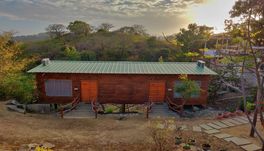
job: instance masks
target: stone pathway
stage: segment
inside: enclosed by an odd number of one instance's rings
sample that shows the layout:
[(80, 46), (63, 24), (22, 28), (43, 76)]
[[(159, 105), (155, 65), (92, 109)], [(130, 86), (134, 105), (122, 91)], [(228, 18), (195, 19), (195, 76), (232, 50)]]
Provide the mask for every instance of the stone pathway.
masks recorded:
[[(237, 116), (239, 117), (234, 117), (229, 119), (219, 120), (208, 123), (201, 124), (199, 125), (195, 125), (190, 128), (188, 126), (184, 125), (180, 126), (179, 129), (182, 130), (189, 130), (197, 132), (204, 132), (210, 135), (212, 135), (220, 139), (222, 139), (226, 141), (231, 142), (238, 146), (240, 146), (243, 150), (248, 151), (258, 151), (262, 148), (261, 147), (251, 143), (248, 139), (236, 137), (229, 134), (223, 133), (222, 134), (221, 129), (223, 129), (238, 126), (249, 123), (247, 117), (243, 116)], [(163, 129), (167, 128), (172, 130), (177, 128), (175, 124), (173, 127), (174, 122), (166, 122), (165, 120), (165, 123), (159, 123), (157, 124), (157, 128)]]

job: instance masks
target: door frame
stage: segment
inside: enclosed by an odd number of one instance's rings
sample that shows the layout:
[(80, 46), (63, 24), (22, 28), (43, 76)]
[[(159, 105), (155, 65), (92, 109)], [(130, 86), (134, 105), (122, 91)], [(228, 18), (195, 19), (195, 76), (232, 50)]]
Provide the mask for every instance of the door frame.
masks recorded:
[(149, 102), (150, 100), (150, 93), (151, 83), (160, 83), (164, 84), (164, 93), (163, 100), (161, 101), (152, 101), (156, 103), (161, 103), (165, 102), (166, 96), (166, 81), (164, 80), (152, 80), (150, 81), (149, 82), (148, 96)]
[(90, 103), (91, 103), (91, 102), (90, 98), (89, 101), (84, 101), (83, 98), (82, 94), (84, 90), (83, 90), (82, 86), (82, 82), (95, 82), (96, 84), (96, 95), (97, 93), (96, 99), (98, 99), (98, 81), (96, 80), (81, 80), (80, 83), (80, 95), (81, 97), (80, 98), (81, 102)]

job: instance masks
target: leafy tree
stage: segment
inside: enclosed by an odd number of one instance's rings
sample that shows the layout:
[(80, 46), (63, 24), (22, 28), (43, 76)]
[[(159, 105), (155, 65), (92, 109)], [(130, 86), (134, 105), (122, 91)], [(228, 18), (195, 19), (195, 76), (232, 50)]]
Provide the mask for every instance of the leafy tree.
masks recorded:
[(81, 60), (86, 61), (96, 61), (96, 53), (93, 51), (83, 51), (82, 53), (81, 51), (80, 57), (81, 55)]
[(3, 33), (0, 37), (0, 65), (1, 63), (0, 70), (0, 96), (8, 98), (14, 98), (21, 102), (28, 102), (32, 101), (33, 97), (34, 89), (34, 85), (33, 78), (29, 78), (28, 75), (25, 75), (21, 73), (26, 69), (27, 65), (33, 61), (33, 59), (31, 59), (24, 57), (24, 53), (22, 49), (21, 50), (22, 45), (12, 40), (12, 33)]
[(71, 32), (78, 36), (79, 34), (79, 36), (82, 35), (86, 36), (91, 33), (92, 29), (90, 25), (85, 22), (81, 21), (77, 21), (79, 20), (72, 22), (71, 21), (67, 28)]
[(33, 101), (35, 96), (34, 94), (35, 92), (35, 84), (34, 77), (30, 75), (25, 75), (21, 73), (19, 74), (13, 74), (6, 77), (5, 77), (0, 85), (0, 97), (1, 95), (8, 98), (13, 98), (20, 102), (21, 103), (29, 103)]
[[(239, 18), (239, 22), (234, 23), (233, 20), (227, 22), (227, 30), (232, 34), (237, 33), (231, 36), (236, 37), (242, 38), (245, 42), (246, 46), (241, 48), (247, 53), (247, 57), (243, 57), (242, 66), (242, 77), (245, 69), (252, 71), (256, 76), (257, 88), (254, 116), (251, 129), (250, 136), (254, 136), (255, 132), (258, 135), (263, 145), (262, 150), (264, 150), (264, 138), (260, 135), (256, 129), (257, 117), (258, 113), (260, 113), (261, 121), (264, 126), (264, 120), (263, 115), (261, 111), (261, 104), (263, 104), (263, 82), (264, 80), (261, 71), (258, 69), (262, 66), (263, 62), (259, 61), (263, 56), (263, 53), (253, 48), (254, 45), (263, 46), (264, 38), (263, 34), (264, 18), (264, 0), (237, 0), (235, 4), (230, 12), (231, 18)], [(241, 93), (245, 96), (244, 85), (243, 84), (243, 80), (241, 80), (242, 85), (242, 89)], [(244, 100), (246, 103), (246, 100), (244, 96)], [(251, 119), (248, 117), (249, 121)], [(247, 58), (250, 57), (250, 60)]]
[(191, 95), (198, 94), (200, 92), (200, 88), (198, 84), (194, 81), (187, 78), (189, 77), (186, 75), (182, 75), (178, 78), (181, 80), (181, 84), (176, 85), (174, 90), (181, 95), (183, 99), (183, 104), (182, 102), (183, 106), (186, 102), (186, 100), (191, 98), (193, 96)]
[(75, 47), (67, 46), (64, 48), (64, 57), (65, 55), (66, 59), (75, 60), (80, 60), (80, 55), (78, 51), (77, 53), (77, 49), (76, 51)]
[(97, 32), (109, 32), (114, 26), (112, 24), (106, 23), (102, 23), (98, 28)]
[(148, 34), (147, 35), (146, 30), (144, 26), (135, 24), (136, 25), (130, 26), (125, 26), (117, 30), (119, 32), (130, 34), (133, 34), (147, 36)]
[(10, 74), (14, 74), (19, 73), (26, 68), (27, 64), (31, 62), (33, 60), (23, 57), (22, 57), (24, 52), (21, 49), (22, 45), (12, 40), (12, 33), (2, 33), (4, 34), (0, 35), (0, 65), (1, 63), (0, 70), (0, 81), (5, 77)]
[(49, 25), (46, 29), (47, 33), (49, 34), (51, 38), (60, 38), (66, 31), (66, 27), (62, 24), (53, 24)]
[(200, 48), (204, 48), (206, 43), (210, 38), (210, 37), (212, 34), (212, 27), (204, 26), (206, 25), (200, 26), (198, 25), (194, 23), (195, 24), (189, 24), (187, 29), (182, 28), (178, 34), (176, 34), (176, 39), (179, 44), (180, 42), (181, 47), (184, 52), (198, 52)]

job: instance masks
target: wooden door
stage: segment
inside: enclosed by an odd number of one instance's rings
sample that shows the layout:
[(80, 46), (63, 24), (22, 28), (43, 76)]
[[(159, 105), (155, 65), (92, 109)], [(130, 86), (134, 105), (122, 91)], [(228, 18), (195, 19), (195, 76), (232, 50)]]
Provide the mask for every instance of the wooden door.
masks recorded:
[(150, 82), (149, 89), (149, 100), (153, 102), (164, 102), (165, 98), (165, 82), (161, 82), (157, 81), (158, 82)]
[(88, 80), (84, 81), (81, 81), (81, 100), (84, 102), (90, 103), (91, 101), (96, 100), (97, 100), (98, 92), (98, 88), (97, 81), (93, 80)]

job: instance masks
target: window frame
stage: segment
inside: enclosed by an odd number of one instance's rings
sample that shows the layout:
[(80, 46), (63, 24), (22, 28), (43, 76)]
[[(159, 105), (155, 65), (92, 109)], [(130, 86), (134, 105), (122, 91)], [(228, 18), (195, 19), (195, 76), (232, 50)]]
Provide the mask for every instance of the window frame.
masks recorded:
[[(50, 97), (72, 97), (73, 95), (73, 89), (72, 80), (68, 79), (45, 79), (44, 83), (45, 95), (45, 96)], [(63, 82), (70, 82), (68, 83), (64, 84), (66, 83)], [(47, 85), (49, 84), (54, 84), (52, 85)], [(58, 88), (62, 88), (63, 89), (58, 89)], [(57, 82), (62, 82), (60, 83)], [(50, 89), (52, 90), (49, 90)], [(65, 90), (66, 89), (68, 90)], [(57, 93), (59, 94), (56, 94)]]

